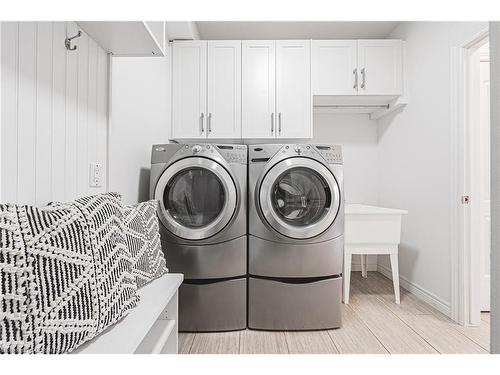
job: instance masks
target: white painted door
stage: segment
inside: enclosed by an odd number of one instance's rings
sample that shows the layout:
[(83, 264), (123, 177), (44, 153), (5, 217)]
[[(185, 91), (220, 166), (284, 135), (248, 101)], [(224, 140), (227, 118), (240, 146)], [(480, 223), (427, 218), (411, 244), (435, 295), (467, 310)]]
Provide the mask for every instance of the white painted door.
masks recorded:
[(208, 41), (208, 103), (207, 134), (209, 138), (241, 138), (241, 41), (237, 40), (225, 41)]
[(250, 40), (246, 41), (242, 41), (242, 134), (243, 138), (271, 138), (275, 137), (277, 133), (276, 124), (275, 101), (275, 87), (276, 83), (275, 78), (276, 67), (275, 60), (275, 41), (269, 41), (263, 40), (253, 41)]
[(278, 138), (312, 138), (312, 118), (311, 69), (311, 40), (281, 40), (276, 42), (276, 67), (276, 102)]
[(207, 105), (207, 41), (180, 41), (173, 44), (173, 73), (172, 82), (173, 86), (172, 111), (172, 138), (205, 138), (207, 133), (207, 113), (206, 109)]
[(399, 40), (393, 40), (387, 39), (385, 40), (358, 40), (358, 62), (359, 84), (358, 95), (401, 95), (403, 87), (402, 60), (402, 42)]
[(480, 251), (480, 299), (481, 311), (490, 311), (490, 258), (491, 238), (490, 187), (490, 96), (489, 57), (481, 58), (480, 67), (480, 149), (479, 148), (480, 168), (479, 174), (480, 182), (480, 201), (479, 205), (480, 215), (480, 231), (479, 235)]
[(312, 42), (312, 82), (314, 95), (356, 95), (358, 90), (357, 51), (357, 40), (316, 40)]

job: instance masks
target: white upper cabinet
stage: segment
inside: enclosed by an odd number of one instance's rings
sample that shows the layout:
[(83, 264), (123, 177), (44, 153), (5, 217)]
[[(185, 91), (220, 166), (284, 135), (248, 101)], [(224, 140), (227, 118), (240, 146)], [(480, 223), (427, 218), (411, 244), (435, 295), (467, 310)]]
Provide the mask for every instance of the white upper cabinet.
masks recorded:
[(241, 41), (208, 41), (208, 102), (207, 125), (207, 136), (210, 138), (241, 138)]
[(402, 50), (402, 44), (401, 40), (358, 40), (358, 58), (359, 84), (358, 95), (401, 95), (403, 92)]
[(275, 41), (242, 41), (242, 138), (264, 138), (275, 137), (276, 132), (275, 95), (275, 78), (276, 74), (275, 53)]
[(389, 39), (377, 40), (323, 40), (313, 41), (312, 54), (313, 65), (312, 69), (313, 85), (313, 95), (332, 96), (354, 96), (358, 95), (369, 96), (397, 96), (403, 94), (403, 72), (402, 41)]
[(336, 110), (353, 109), (362, 113), (370, 113), (374, 120), (405, 105), (403, 81), (403, 41), (390, 39), (374, 40), (272, 40), (226, 40), (204, 41), (194, 40), (173, 42), (172, 113), (172, 139), (198, 139), (202, 138), (223, 139), (260, 139), (264, 138), (301, 139), (312, 138), (312, 122), (313, 100), (316, 107), (330, 107)]
[(175, 41), (173, 45), (173, 64), (172, 131), (172, 138), (176, 139), (203, 138), (241, 138), (241, 41)]
[(277, 137), (282, 138), (308, 138), (312, 137), (312, 106), (311, 83), (311, 40), (284, 40), (282, 41), (276, 41), (276, 101), (277, 123)]
[(357, 40), (317, 40), (312, 42), (312, 69), (313, 95), (357, 95)]
[(195, 138), (206, 137), (207, 131), (206, 120), (207, 98), (207, 41), (180, 41), (173, 44), (173, 73), (172, 82), (173, 86), (172, 111), (172, 138)]

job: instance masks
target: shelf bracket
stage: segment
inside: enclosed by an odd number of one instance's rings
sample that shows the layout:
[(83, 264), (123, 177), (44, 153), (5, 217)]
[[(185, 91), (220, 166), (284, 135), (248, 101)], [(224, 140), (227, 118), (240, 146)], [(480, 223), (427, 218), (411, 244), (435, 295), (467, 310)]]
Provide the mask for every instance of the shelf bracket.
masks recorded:
[(369, 115), (371, 120), (377, 120), (390, 114), (397, 111), (401, 111), (407, 104), (407, 101), (401, 98), (399, 98), (388, 104), (382, 108), (373, 112)]

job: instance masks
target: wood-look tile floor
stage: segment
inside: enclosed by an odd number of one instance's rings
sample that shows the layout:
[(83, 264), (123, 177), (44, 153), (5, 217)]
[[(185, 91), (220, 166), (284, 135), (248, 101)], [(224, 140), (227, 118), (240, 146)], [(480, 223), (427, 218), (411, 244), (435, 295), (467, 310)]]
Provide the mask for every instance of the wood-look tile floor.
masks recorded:
[(352, 272), (350, 305), (343, 305), (343, 328), (331, 330), (294, 332), (248, 330), (223, 333), (179, 333), (179, 353), (188, 354), (300, 354), (333, 354), (337, 353), (346, 354), (405, 353), (488, 353), (490, 329), (489, 314), (483, 314), (481, 327), (463, 327), (456, 324), (444, 315), (401, 288), (401, 305), (395, 305), (392, 285), (392, 281), (377, 272), (370, 272), (367, 279), (362, 279), (360, 272)]

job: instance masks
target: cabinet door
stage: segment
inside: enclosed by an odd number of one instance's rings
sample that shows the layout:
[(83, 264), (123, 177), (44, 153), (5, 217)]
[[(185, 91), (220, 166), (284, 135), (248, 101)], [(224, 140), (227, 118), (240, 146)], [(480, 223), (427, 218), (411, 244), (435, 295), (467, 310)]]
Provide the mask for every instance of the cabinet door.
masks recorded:
[(213, 138), (241, 138), (241, 41), (208, 41), (208, 116), (207, 121), (208, 137)]
[(358, 40), (358, 58), (359, 84), (358, 95), (401, 95), (403, 87), (402, 68), (402, 42), (399, 40)]
[(276, 42), (277, 67), (276, 72), (277, 77), (276, 92), (276, 98), (278, 137), (283, 138), (312, 138), (312, 122), (311, 118), (312, 110), (311, 77), (311, 44), (310, 40), (283, 40)]
[(243, 138), (273, 138), (277, 133), (275, 107), (275, 73), (276, 69), (275, 58), (275, 41), (269, 41), (262, 40), (258, 41), (242, 41), (242, 134)]
[(207, 81), (207, 41), (182, 41), (173, 43), (173, 71), (172, 126), (172, 138), (205, 138), (207, 133), (206, 129)]
[(318, 40), (312, 42), (312, 71), (313, 95), (357, 95), (357, 40)]

